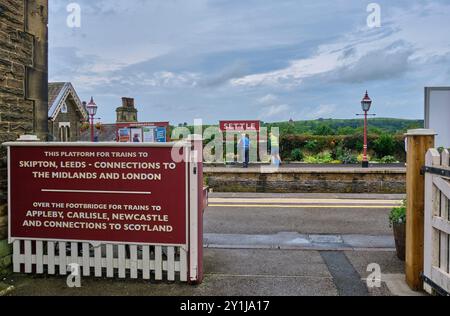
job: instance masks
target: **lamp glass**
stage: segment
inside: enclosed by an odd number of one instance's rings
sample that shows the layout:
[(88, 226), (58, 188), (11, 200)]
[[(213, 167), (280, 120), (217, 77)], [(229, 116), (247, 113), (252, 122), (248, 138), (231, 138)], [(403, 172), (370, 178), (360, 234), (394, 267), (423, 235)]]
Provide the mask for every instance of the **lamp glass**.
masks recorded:
[(89, 113), (89, 115), (94, 116), (96, 115), (98, 107), (95, 105), (89, 105), (88, 104), (87, 109)]
[(370, 110), (372, 103), (371, 101), (362, 101), (362, 108), (364, 112), (365, 110), (365, 112)]

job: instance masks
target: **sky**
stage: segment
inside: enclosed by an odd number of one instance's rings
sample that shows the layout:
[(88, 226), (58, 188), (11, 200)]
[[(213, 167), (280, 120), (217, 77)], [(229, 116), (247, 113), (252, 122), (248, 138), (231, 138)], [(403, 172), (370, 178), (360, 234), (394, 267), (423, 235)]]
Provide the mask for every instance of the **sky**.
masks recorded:
[(121, 97), (135, 97), (140, 121), (169, 121), (175, 125), (186, 122), (192, 124), (194, 119), (200, 118), (207, 124), (215, 124), (220, 120), (250, 120), (257, 119), (268, 122), (325, 118), (354, 118), (361, 110), (360, 102), (367, 89), (374, 102), (371, 112), (380, 117), (424, 119), (424, 86), (450, 86), (450, 1), (398, 0), (376, 1), (381, 11), (380, 27), (369, 27), (367, 20), (372, 13), (366, 9), (372, 1), (346, 0), (77, 0), (80, 10), (80, 27), (69, 27), (67, 6), (75, 1), (49, 0), (49, 81), (71, 81), (83, 101), (93, 96), (99, 107), (98, 115), (104, 123), (115, 122), (115, 109), (121, 105)]

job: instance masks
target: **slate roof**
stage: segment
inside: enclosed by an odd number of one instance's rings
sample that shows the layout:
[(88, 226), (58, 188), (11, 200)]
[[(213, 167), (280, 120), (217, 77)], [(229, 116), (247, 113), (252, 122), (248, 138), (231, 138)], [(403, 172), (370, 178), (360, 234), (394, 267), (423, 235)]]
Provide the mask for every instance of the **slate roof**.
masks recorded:
[(64, 88), (65, 83), (61, 82), (56, 82), (54, 83), (49, 83), (48, 88), (48, 102), (49, 110), (53, 104), (63, 88)]
[(70, 82), (56, 82), (54, 83), (49, 83), (48, 92), (48, 115), (49, 119), (54, 119), (58, 114), (60, 109), (63, 102), (65, 102), (68, 96), (71, 95), (83, 117), (88, 120), (87, 110), (83, 106), (80, 99), (77, 94), (75, 90)]

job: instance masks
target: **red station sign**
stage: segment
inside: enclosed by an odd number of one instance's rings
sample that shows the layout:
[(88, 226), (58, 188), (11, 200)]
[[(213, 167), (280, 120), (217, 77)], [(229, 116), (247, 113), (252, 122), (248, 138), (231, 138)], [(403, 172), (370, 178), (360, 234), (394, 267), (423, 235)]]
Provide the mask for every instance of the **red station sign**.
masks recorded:
[(260, 121), (220, 121), (220, 130), (224, 132), (247, 132), (245, 131), (252, 132), (259, 132), (260, 130)]
[[(188, 187), (188, 162), (174, 162), (171, 156), (172, 147), (152, 147), (140, 146), (122, 147), (118, 146), (104, 147), (75, 147), (56, 146), (21, 146), (9, 148), (10, 177), (10, 239), (56, 240), (122, 243), (138, 243), (168, 245), (187, 245)], [(180, 148), (182, 153), (187, 148)]]

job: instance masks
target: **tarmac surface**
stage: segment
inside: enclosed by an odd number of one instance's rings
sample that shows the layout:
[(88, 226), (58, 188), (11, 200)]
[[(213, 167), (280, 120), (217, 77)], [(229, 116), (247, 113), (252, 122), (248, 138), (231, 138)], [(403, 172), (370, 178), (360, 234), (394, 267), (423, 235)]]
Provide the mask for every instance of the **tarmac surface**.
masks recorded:
[[(205, 212), (205, 242), (204, 261), (205, 279), (201, 285), (193, 286), (177, 283), (159, 283), (147, 281), (83, 278), (81, 289), (68, 289), (65, 277), (53, 277), (14, 275), (3, 283), (15, 286), (10, 295), (49, 295), (53, 296), (78, 295), (127, 295), (150, 296), (156, 295), (205, 296), (348, 296), (363, 296), (420, 295), (408, 290), (404, 283), (404, 263), (397, 259), (392, 234), (388, 221), (388, 215), (391, 208), (401, 202), (403, 195), (366, 195), (276, 194), (227, 194), (211, 193), (210, 205)], [(372, 288), (366, 285), (366, 280), (371, 274), (367, 267), (375, 262), (381, 269), (381, 286)]]

